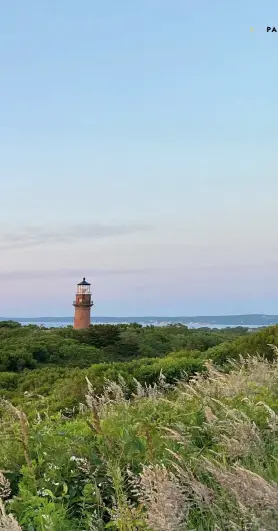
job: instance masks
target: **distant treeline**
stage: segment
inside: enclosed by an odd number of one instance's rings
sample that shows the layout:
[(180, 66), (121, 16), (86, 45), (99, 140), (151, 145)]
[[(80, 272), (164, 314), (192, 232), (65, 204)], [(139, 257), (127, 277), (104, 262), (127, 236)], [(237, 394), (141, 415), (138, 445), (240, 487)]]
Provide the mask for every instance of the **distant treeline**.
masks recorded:
[(25, 369), (33, 369), (47, 365), (57, 365), (69, 367), (87, 367), (96, 363), (122, 362), (140, 358), (160, 358), (172, 352), (183, 350), (196, 350), (203, 352), (208, 349), (247, 334), (247, 329), (240, 327), (221, 330), (212, 330), (208, 328), (190, 329), (184, 325), (169, 325), (165, 327), (143, 326), (135, 323), (128, 325), (95, 325), (85, 330), (74, 330), (71, 326), (64, 328), (45, 328), (34, 325), (22, 326), (18, 323), (13, 321), (1, 321), (0, 326), (0, 372), (9, 371), (21, 371)]
[[(165, 316), (161, 317), (157, 316), (127, 317), (98, 317), (94, 316), (94, 324), (117, 324), (126, 323), (131, 324), (135, 322), (143, 323), (149, 325), (156, 323), (163, 323), (168, 322), (171, 324), (180, 324), (189, 325), (192, 323), (196, 323), (205, 325), (226, 326), (242, 326), (246, 327), (259, 326), (268, 326), (278, 324), (278, 315), (250, 314), (243, 314), (241, 315), (217, 315), (213, 316), (209, 315), (201, 316), (181, 316), (173, 317)], [(51, 327), (51, 323), (68, 323), (69, 325), (73, 322), (71, 317), (43, 317), (31, 318), (21, 318), (13, 319), (13, 321), (19, 321), (23, 323), (27, 323), (31, 322), (35, 324), (48, 323)], [(5, 317), (0, 317), (0, 321), (7, 321)]]

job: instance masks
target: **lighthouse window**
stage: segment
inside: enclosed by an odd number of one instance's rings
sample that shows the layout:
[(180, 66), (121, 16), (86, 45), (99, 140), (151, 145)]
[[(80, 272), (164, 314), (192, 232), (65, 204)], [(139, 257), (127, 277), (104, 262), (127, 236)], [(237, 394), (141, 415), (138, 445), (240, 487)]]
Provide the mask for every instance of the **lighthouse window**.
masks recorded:
[(90, 286), (80, 286), (79, 284), (77, 291), (78, 294), (90, 294)]

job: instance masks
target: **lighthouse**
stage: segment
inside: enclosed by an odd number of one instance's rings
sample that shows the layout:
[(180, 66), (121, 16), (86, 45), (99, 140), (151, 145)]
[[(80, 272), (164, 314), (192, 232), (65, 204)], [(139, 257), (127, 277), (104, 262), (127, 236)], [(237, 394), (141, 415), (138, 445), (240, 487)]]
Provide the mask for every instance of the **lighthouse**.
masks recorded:
[(75, 308), (74, 325), (74, 329), (84, 329), (89, 328), (90, 324), (90, 314), (93, 303), (91, 299), (91, 285), (86, 281), (85, 276), (82, 281), (77, 285), (75, 301), (72, 303)]

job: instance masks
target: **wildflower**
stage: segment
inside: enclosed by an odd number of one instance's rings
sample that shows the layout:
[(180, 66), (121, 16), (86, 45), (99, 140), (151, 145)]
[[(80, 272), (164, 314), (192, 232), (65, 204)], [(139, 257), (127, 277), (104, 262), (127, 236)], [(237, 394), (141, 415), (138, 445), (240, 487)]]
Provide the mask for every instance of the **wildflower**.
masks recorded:
[(48, 495), (45, 491), (44, 489), (39, 489), (37, 492), (38, 495), (43, 497), (47, 497)]

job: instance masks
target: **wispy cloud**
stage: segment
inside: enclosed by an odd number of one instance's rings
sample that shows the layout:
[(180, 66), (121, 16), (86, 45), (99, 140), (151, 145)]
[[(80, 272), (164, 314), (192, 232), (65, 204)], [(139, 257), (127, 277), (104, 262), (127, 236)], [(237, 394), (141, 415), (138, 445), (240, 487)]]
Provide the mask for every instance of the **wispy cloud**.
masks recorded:
[(155, 272), (155, 270), (145, 269), (87, 269), (87, 267), (85, 272), (80, 269), (69, 269), (47, 270), (17, 270), (2, 272), (0, 272), (0, 280), (19, 280), (52, 279), (73, 278), (76, 280), (81, 279), (85, 274), (89, 279), (92, 278), (106, 276), (123, 276), (130, 275), (147, 274), (151, 272)]
[(126, 224), (118, 225), (105, 225), (91, 223), (93, 224), (83, 224), (60, 228), (45, 229), (41, 227), (25, 227), (18, 230), (8, 232), (0, 231), (0, 250), (8, 250), (41, 246), (47, 244), (73, 243), (78, 241), (102, 239), (113, 236), (121, 236), (143, 231), (147, 231), (152, 228), (147, 225)]
[[(216, 274), (218, 279), (229, 276), (233, 277), (237, 275), (245, 274), (252, 275), (256, 274), (261, 275), (267, 271), (269, 275), (277, 270), (277, 264), (267, 264), (261, 265), (247, 264), (243, 264), (238, 266), (214, 266), (210, 265), (194, 267), (165, 268), (161, 267), (129, 268), (86, 268), (85, 272), (82, 268), (33, 269), (23, 270), (22, 269), (6, 271), (0, 271), (0, 280), (13, 280), (17, 281), (32, 280), (70, 279), (79, 280), (85, 275), (90, 279), (105, 277), (132, 276), (137, 276), (140, 280), (148, 278), (155, 279), (162, 283), (167, 277), (169, 281), (180, 279), (197, 278), (201, 275), (204, 279)], [(137, 289), (141, 289), (144, 285), (139, 282)]]

